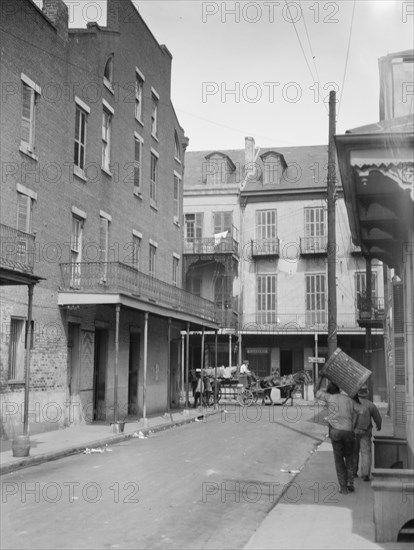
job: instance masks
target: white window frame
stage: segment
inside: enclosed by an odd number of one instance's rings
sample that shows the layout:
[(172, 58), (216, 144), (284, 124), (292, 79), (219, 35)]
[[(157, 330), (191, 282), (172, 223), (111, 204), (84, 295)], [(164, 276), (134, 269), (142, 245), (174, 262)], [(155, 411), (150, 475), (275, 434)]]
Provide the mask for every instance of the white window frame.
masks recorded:
[(141, 262), (142, 240), (142, 234), (134, 229), (132, 235), (132, 245), (131, 258), (131, 262), (134, 267), (139, 270)]
[(150, 239), (149, 246), (149, 274), (150, 276), (155, 278), (156, 270), (156, 259), (157, 247), (158, 245)]
[[(104, 71), (104, 77), (103, 81), (106, 88), (112, 93), (114, 93), (113, 86), (113, 78), (114, 60), (114, 56), (112, 55), (110, 56), (109, 56), (105, 64)], [(109, 65), (109, 79), (105, 74), (106, 70)]]
[(102, 169), (110, 175), (111, 175), (110, 167), (111, 159), (111, 146), (112, 122), (114, 114), (114, 109), (109, 105), (110, 104), (103, 99), (102, 124)]
[[(41, 92), (41, 87), (23, 73), (21, 73), (22, 89), (22, 105), (21, 128), (21, 136), (20, 151), (30, 156), (35, 160), (39, 160), (35, 153), (35, 137), (36, 115), (36, 108)], [(24, 117), (24, 112), (25, 92), (30, 93), (29, 102), (29, 117)], [(27, 139), (22, 135), (28, 131)]]
[[(74, 150), (74, 173), (84, 179), (85, 177), (86, 153), (87, 127), (88, 117), (91, 109), (81, 100), (75, 96), (75, 127)], [(81, 136), (82, 132), (81, 123), (82, 119), (84, 122), (84, 131), (83, 142)], [(76, 124), (79, 118), (78, 136), (76, 134)], [(80, 156), (83, 149), (83, 166), (80, 160)], [(78, 155), (76, 155), (76, 146), (78, 146)]]
[[(327, 278), (325, 273), (305, 273), (305, 304), (306, 326), (323, 325), (327, 324)], [(321, 281), (323, 281), (323, 285), (320, 285)]]
[(152, 97), (151, 116), (151, 133), (152, 137), (158, 140), (158, 112), (159, 100), (160, 98), (158, 94), (154, 89), (155, 88), (151, 88)]
[(181, 144), (180, 144), (177, 132), (175, 130), (174, 135), (174, 155), (175, 161), (176, 161), (181, 164), (182, 153), (181, 148)]
[[(158, 174), (158, 170), (159, 154), (151, 147), (150, 166), (150, 200), (155, 206), (157, 203), (157, 192)], [(154, 170), (153, 172), (153, 159), (155, 159)]]
[(104, 284), (107, 282), (108, 265), (109, 257), (109, 225), (112, 220), (111, 216), (105, 212), (101, 210), (100, 213), (99, 236), (99, 251), (100, 253), (99, 260), (101, 264), (101, 278), (100, 282)]
[(261, 325), (276, 324), (277, 322), (277, 275), (274, 273), (258, 273), (256, 276), (256, 282), (257, 286), (256, 291), (256, 313), (257, 323)]
[[(27, 323), (26, 319), (12, 316), (10, 319), (8, 368), (8, 382), (24, 382), (25, 372), (25, 334)], [(13, 329), (13, 325), (15, 325), (15, 330)]]
[(178, 286), (179, 276), (179, 267), (180, 257), (177, 253), (173, 253), (173, 261), (172, 270), (173, 268), (172, 277), (172, 283), (174, 286)]
[[(134, 193), (139, 194), (141, 193), (142, 181), (142, 159), (143, 153), (144, 139), (136, 132), (134, 132), (134, 173), (133, 177), (134, 183)], [(136, 146), (139, 142), (139, 159), (136, 158)]]
[(143, 125), (143, 105), (144, 89), (145, 77), (137, 67), (135, 69), (136, 74), (135, 77), (135, 118), (139, 123)]
[(81, 278), (81, 270), (83, 238), (83, 231), (85, 218), (81, 217), (72, 211), (72, 225), (71, 234), (70, 257), (70, 263), (72, 264), (71, 271), (71, 282), (70, 284), (71, 288), (80, 288)]
[(173, 197), (173, 220), (176, 225), (180, 225), (181, 211), (180, 205), (181, 195), (181, 176), (178, 172), (174, 171)]

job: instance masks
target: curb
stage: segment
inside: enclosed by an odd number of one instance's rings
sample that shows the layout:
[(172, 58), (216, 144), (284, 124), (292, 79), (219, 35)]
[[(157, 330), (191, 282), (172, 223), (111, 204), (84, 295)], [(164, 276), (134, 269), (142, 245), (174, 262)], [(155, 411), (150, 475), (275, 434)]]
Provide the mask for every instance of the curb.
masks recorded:
[(81, 453), (87, 448), (101, 447), (110, 444), (116, 444), (133, 438), (134, 433), (141, 432), (145, 435), (155, 433), (176, 427), (178, 427), (195, 422), (206, 417), (214, 415), (223, 412), (220, 410), (216, 410), (198, 415), (193, 417), (166, 423), (157, 426), (144, 428), (138, 428), (133, 432), (126, 434), (124, 433), (111, 435), (91, 442), (87, 444), (78, 445), (74, 445), (58, 451), (52, 451), (32, 457), (27, 457), (13, 463), (5, 464), (0, 465), (0, 476), (25, 468), (56, 460)]

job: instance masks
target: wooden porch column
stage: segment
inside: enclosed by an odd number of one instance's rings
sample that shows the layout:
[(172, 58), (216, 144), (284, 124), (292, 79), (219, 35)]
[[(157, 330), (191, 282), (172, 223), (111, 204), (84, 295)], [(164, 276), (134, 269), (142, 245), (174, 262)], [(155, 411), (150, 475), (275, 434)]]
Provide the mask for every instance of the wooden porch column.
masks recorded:
[[(201, 387), (204, 388), (204, 357), (205, 337), (205, 329), (203, 325), (202, 329), (201, 348), (201, 364), (200, 362), (201, 368), (200, 376), (201, 378)], [(200, 401), (200, 406), (203, 407), (203, 399), (204, 391), (201, 392)]]
[(185, 408), (188, 409), (189, 405), (189, 347), (190, 329), (190, 325), (191, 324), (187, 323), (186, 345), (186, 397)]
[(171, 381), (170, 377), (171, 373), (171, 348), (170, 350), (171, 342), (171, 318), (168, 318), (168, 322), (167, 343), (168, 347), (167, 354), (167, 414), (171, 414), (170, 413), (171, 385)]
[(181, 396), (184, 396), (185, 386), (184, 387), (185, 373), (185, 351), (184, 334), (182, 334), (181, 337)]
[(232, 365), (232, 336), (233, 335), (229, 334), (229, 367), (233, 366)]
[(143, 368), (144, 366), (143, 375), (143, 422), (145, 427), (147, 426), (148, 422), (146, 415), (147, 387), (147, 373), (148, 351), (148, 325), (149, 313), (145, 311), (144, 334), (144, 357), (143, 364), (144, 362)]
[(23, 435), (28, 436), (28, 422), (29, 400), (30, 369), (31, 348), (32, 334), (32, 318), (33, 300), (33, 296), (34, 284), (30, 284), (28, 287), (28, 325), (26, 346), (25, 367), (25, 380), (24, 403)]
[(217, 374), (218, 352), (217, 348), (218, 344), (218, 333), (216, 329), (215, 331), (215, 374), (214, 379), (215, 377), (214, 392), (214, 406), (216, 409), (217, 405)]
[(120, 313), (120, 309), (121, 305), (117, 304), (115, 310), (116, 314), (115, 335), (115, 354), (114, 377), (114, 417), (113, 421), (115, 424), (118, 420), (118, 374), (119, 348), (119, 335)]

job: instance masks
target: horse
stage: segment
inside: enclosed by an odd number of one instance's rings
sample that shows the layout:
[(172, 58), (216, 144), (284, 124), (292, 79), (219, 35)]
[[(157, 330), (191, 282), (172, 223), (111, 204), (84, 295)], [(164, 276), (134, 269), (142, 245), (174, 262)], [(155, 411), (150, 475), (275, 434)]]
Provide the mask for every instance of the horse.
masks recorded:
[[(309, 384), (312, 380), (310, 373), (306, 370), (302, 370), (294, 373), (295, 374), (280, 377), (278, 376), (272, 375), (259, 380), (259, 386), (263, 391), (262, 404), (265, 404), (267, 399), (274, 405), (284, 405), (290, 398), (292, 407), (293, 403), (293, 397), (296, 390), (303, 384)], [(277, 387), (280, 391), (281, 397), (285, 400), (281, 403), (274, 403), (271, 397), (271, 391), (273, 387)]]

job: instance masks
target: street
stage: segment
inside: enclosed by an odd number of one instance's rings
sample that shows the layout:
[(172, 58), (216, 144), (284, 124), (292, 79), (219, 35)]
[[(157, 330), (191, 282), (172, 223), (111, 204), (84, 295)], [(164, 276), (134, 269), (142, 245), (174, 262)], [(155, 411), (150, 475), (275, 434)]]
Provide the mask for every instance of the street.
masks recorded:
[[(229, 405), (226, 411), (202, 421), (158, 433), (145, 439), (136, 438), (114, 446), (102, 453), (82, 454), (19, 471), (2, 477), (2, 548), (242, 548), (281, 495), (282, 491), (309, 457), (309, 453), (327, 432), (324, 425), (314, 421), (315, 411), (312, 406), (276, 407), (234, 407)], [(292, 493), (287, 492), (281, 498), (294, 500), (299, 497), (292, 486)]]

